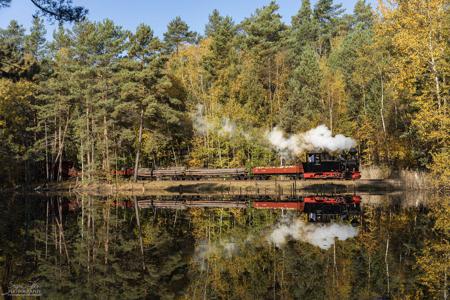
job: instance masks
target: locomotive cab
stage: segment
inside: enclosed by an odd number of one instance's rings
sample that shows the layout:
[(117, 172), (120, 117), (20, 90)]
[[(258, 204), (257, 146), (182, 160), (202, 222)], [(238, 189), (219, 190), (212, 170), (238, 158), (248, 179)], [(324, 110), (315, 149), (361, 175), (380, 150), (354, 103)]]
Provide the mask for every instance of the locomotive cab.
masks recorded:
[(303, 164), (305, 172), (318, 172), (337, 171), (341, 171), (341, 166), (339, 160), (333, 156), (326, 152), (316, 153), (307, 153), (307, 162)]
[(306, 154), (306, 162), (303, 163), (304, 175), (304, 179), (328, 179), (360, 179), (359, 166), (359, 161), (356, 149), (352, 148), (347, 152), (342, 153), (336, 156), (325, 152), (312, 152)]

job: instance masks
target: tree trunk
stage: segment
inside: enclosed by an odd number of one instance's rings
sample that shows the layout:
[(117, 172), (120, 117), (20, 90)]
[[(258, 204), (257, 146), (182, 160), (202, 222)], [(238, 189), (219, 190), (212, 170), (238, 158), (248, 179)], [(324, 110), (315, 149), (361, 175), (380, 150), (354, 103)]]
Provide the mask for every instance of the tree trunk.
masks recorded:
[(110, 212), (110, 205), (109, 200), (108, 198), (106, 205), (105, 222), (106, 232), (106, 236), (104, 245), (105, 257), (105, 264), (109, 263), (108, 262), (109, 248), (109, 230)]
[(47, 259), (48, 253), (48, 226), (49, 208), (49, 200), (47, 200), (46, 203), (46, 224), (45, 241), (45, 259)]
[(366, 94), (364, 88), (363, 90), (363, 102), (364, 114), (367, 115), (367, 111), (366, 98)]
[(86, 104), (87, 108), (86, 109), (86, 148), (87, 164), (86, 168), (88, 172), (88, 179), (91, 179), (91, 171), (90, 173), (91, 165), (91, 159), (89, 151), (90, 145), (90, 135), (89, 116), (89, 107), (87, 102)]
[[(115, 170), (118, 170), (118, 162), (117, 149), (117, 145), (114, 150), (115, 162)], [(118, 174), (119, 173), (115, 172), (115, 182), (117, 186), (118, 178)]]
[(66, 136), (70, 119), (69, 114), (67, 117), (65, 126), (63, 131), (61, 133), (61, 126), (59, 126), (58, 135), (58, 150), (57, 155), (52, 165), (52, 174), (55, 167), (57, 162), (58, 162), (58, 173), (57, 180), (61, 182), (62, 162), (62, 158), (65, 140), (65, 136)]
[(369, 253), (368, 262), (368, 291), (370, 294), (370, 290), (371, 274), (371, 256)]
[[(439, 110), (441, 109), (441, 105), (442, 105), (440, 88), (439, 75), (436, 67), (436, 63), (434, 55), (434, 48), (432, 42), (432, 32), (433, 31), (429, 30), (428, 35), (428, 46), (430, 53), (430, 63), (432, 70), (435, 83), (435, 87), (437, 100)], [(430, 18), (429, 11), (427, 11), (428, 15), (429, 19)], [(444, 105), (446, 104), (445, 102)]]
[(272, 128), (273, 126), (273, 111), (274, 113), (273, 105), (272, 86), (272, 80), (271, 63), (271, 59), (269, 56), (268, 62), (269, 66), (268, 71), (268, 77), (269, 85), (268, 83), (269, 95), (269, 109), (270, 113), (269, 120), (269, 128)]
[[(447, 295), (447, 267), (445, 267), (444, 270), (444, 284), (443, 289), (444, 291), (443, 295), (444, 293), (443, 297), (444, 295), (444, 300), (447, 300), (448, 296)], [(445, 261), (448, 261), (449, 256), (448, 253), (445, 256)]]
[(140, 115), (140, 121), (138, 139), (138, 145), (136, 150), (136, 154), (134, 172), (134, 180), (136, 183), (137, 179), (139, 165), (140, 153), (142, 141), (143, 122), (144, 116), (144, 111), (142, 107)]
[(82, 208), (81, 215), (81, 235), (83, 241), (84, 239), (84, 222), (85, 214), (84, 201), (84, 197), (82, 194), (81, 199), (81, 210)]
[(104, 119), (104, 136), (105, 150), (104, 148), (105, 154), (105, 159), (106, 175), (108, 179), (110, 176), (110, 171), (109, 152), (109, 145), (108, 132), (106, 116), (105, 114)]
[[(96, 168), (95, 163), (95, 138), (91, 140), (91, 165), (92, 171), (95, 171)], [(95, 132), (95, 127), (94, 118), (91, 118), (91, 131), (93, 136), (96, 137), (94, 136)]]
[(221, 145), (219, 135), (217, 140), (218, 144), (218, 148), (219, 162), (221, 168), (222, 166), (222, 160), (221, 149)]
[(176, 166), (178, 167), (178, 162), (175, 150), (173, 146), (173, 143), (172, 146), (171, 146), (174, 159), (175, 165)]
[(383, 76), (381, 70), (380, 71), (381, 89), (381, 104), (380, 113), (382, 124), (384, 136), (386, 139), (386, 128), (384, 116), (384, 81)]
[(84, 181), (85, 168), (84, 163), (84, 151), (83, 138), (80, 139), (80, 145), (81, 143), (80, 147), (81, 157), (81, 178), (82, 184)]
[(52, 182), (55, 178), (54, 177), (54, 167), (56, 163), (56, 158), (55, 160), (57, 149), (57, 132), (56, 128), (57, 124), (57, 120), (56, 115), (54, 119), (54, 124), (53, 141), (51, 155), (51, 164), (50, 175), (50, 179)]
[(140, 221), (139, 210), (137, 199), (138, 198), (134, 197), (134, 203), (136, 220), (138, 228), (139, 236), (140, 251), (142, 256), (142, 265), (144, 271), (145, 269), (144, 253), (143, 244), (142, 233)]
[(60, 124), (58, 131), (58, 142), (59, 146), (58, 157), (59, 157), (58, 166), (57, 181), (60, 182), (62, 181), (62, 151), (63, 146), (62, 137), (62, 131), (61, 126)]
[(330, 95), (328, 95), (329, 110), (329, 114), (330, 128), (331, 133), (333, 133), (333, 104), (332, 99)]
[(388, 296), (390, 293), (390, 282), (389, 271), (388, 258), (389, 240), (389, 235), (386, 242), (385, 260), (386, 269), (387, 283), (387, 288)]
[(47, 125), (46, 120), (44, 124), (45, 138), (45, 153), (46, 171), (46, 180), (49, 181), (50, 177), (49, 171), (49, 167), (48, 150), (48, 140)]

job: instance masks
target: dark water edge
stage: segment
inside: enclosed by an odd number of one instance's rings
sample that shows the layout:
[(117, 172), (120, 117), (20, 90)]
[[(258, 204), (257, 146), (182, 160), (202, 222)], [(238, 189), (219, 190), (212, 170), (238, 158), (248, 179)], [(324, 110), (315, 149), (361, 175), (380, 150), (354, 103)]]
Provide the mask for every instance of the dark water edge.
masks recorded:
[(399, 178), (395, 179), (363, 179), (354, 181), (350, 180), (284, 180), (280, 179), (264, 180), (235, 180), (217, 179), (188, 181), (182, 180), (178, 181), (164, 180), (157, 181), (143, 180), (136, 182), (129, 180), (123, 180), (115, 182), (98, 182), (82, 183), (76, 180), (70, 180), (59, 183), (37, 183), (32, 185), (0, 190), (4, 192), (12, 193), (17, 192), (54, 192), (58, 193), (71, 192), (111, 195), (119, 193), (154, 193), (158, 192), (179, 193), (218, 193), (222, 192), (241, 193), (274, 193), (295, 191), (322, 192), (320, 191), (335, 192), (381, 192), (408, 191), (432, 191), (431, 185), (414, 185)]
[[(448, 196), (419, 193), (357, 193), (339, 194), (325, 191), (321, 193), (304, 191), (298, 194), (203, 194), (94, 196), (83, 194), (29, 194), (3, 195), (0, 204), (0, 273), (2, 293), (7, 293), (13, 285), (28, 285), (35, 283), (44, 298), (52, 298), (195, 299), (377, 299), (382, 298), (403, 299), (408, 297), (429, 298), (443, 298), (447, 286), (444, 279), (448, 236), (442, 234), (438, 225), (449, 215), (443, 204), (449, 201)], [(315, 214), (316, 220), (311, 220), (311, 213)]]

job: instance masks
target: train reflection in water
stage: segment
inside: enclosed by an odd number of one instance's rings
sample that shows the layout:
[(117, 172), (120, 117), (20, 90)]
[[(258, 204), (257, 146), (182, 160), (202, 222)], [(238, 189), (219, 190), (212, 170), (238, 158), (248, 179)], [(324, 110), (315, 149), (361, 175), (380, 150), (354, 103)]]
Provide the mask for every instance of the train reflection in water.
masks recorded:
[[(359, 223), (358, 217), (361, 213), (361, 197), (357, 195), (326, 195), (292, 196), (250, 195), (214, 195), (185, 194), (181, 195), (153, 195), (140, 198), (136, 198), (137, 206), (141, 209), (173, 209), (182, 210), (196, 208), (254, 209), (290, 210), (306, 214), (308, 222), (318, 222), (325, 223), (334, 220), (350, 221), (352, 225), (357, 226)], [(133, 208), (135, 204), (134, 200), (114, 200), (110, 205), (126, 208)], [(78, 209), (80, 205), (79, 201), (73, 200), (68, 203), (68, 210), (74, 210)]]

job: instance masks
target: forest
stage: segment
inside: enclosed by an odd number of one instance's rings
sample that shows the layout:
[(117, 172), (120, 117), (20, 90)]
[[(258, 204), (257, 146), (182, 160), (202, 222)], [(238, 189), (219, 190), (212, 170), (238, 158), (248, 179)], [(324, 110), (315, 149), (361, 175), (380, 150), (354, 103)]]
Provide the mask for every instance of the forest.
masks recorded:
[(447, 185), (450, 174), (449, 134), (450, 122), (448, 107), (450, 63), (450, 21), (448, 0), (380, 0), (377, 8), (373, 7), (364, 0), (358, 0), (351, 15), (331, 0), (317, 0), (314, 5), (308, 0), (302, 0), (289, 25), (283, 22), (275, 0), (238, 22), (214, 9), (203, 33), (193, 32), (180, 17), (175, 17), (168, 25), (163, 37), (156, 36), (150, 26), (141, 23), (132, 33), (109, 19), (94, 23), (87, 19), (72, 23), (61, 23), (48, 41), (44, 19), (35, 17), (29, 31), (13, 19), (7, 28), (0, 29), (0, 186), (12, 186), (46, 180), (60, 181), (63, 162), (73, 162), (80, 171), (83, 182), (112, 179), (111, 170), (138, 166), (147, 167), (193, 166), (208, 167), (237, 167), (279, 163), (277, 154), (264, 139), (264, 133), (277, 126), (287, 134), (302, 133), (323, 123), (335, 134), (341, 133), (356, 138), (363, 165), (385, 165), (395, 168), (428, 170), (438, 184)]

